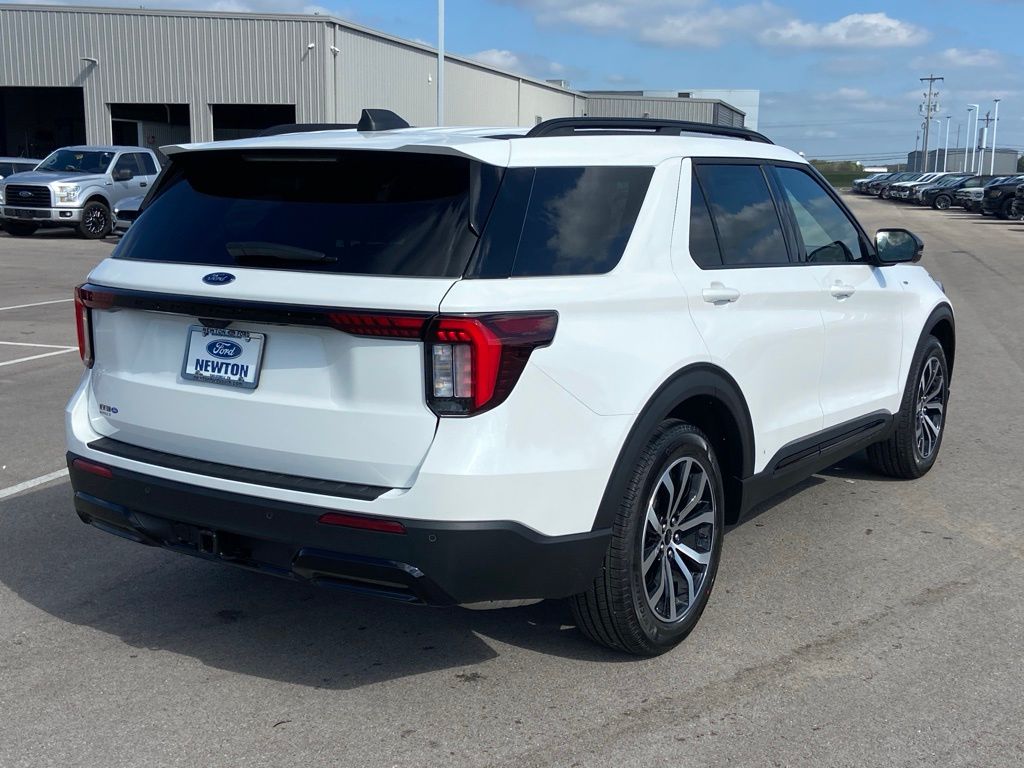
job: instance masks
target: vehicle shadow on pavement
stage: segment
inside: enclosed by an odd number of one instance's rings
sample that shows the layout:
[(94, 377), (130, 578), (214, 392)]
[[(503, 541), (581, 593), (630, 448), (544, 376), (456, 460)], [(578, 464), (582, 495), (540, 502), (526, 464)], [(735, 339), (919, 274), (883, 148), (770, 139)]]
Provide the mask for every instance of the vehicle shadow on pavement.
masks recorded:
[[(630, 658), (601, 648), (585, 640), (575, 628), (566, 605), (552, 601), (522, 608), (487, 611), (409, 606), (278, 579), (140, 545), (106, 534), (81, 523), (72, 509), (70, 484), (64, 482), (0, 502), (0, 582), (23, 600), (59, 620), (121, 638), (125, 645), (124, 662), (139, 651), (165, 651), (194, 658), (208, 666), (246, 675), (313, 687), (347, 689), (439, 670), (471, 667), (499, 656), (503, 644), (582, 661), (626, 661)], [(69, 633), (72, 642), (88, 643), (90, 633)], [(38, 622), (38, 631), (46, 632), (50, 622)]]

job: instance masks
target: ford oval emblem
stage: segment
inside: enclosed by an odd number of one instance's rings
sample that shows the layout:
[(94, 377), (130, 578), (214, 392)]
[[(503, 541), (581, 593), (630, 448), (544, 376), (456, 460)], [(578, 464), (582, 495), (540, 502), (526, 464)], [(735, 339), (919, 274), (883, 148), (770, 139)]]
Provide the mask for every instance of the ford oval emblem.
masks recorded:
[(19, 192), (19, 197), (26, 198), (32, 197), (32, 193), (31, 192), (26, 190), (23, 190)]
[(205, 275), (202, 279), (204, 283), (212, 285), (224, 285), (234, 281), (235, 277), (233, 274), (224, 272), (216, 272)]
[(208, 353), (215, 358), (224, 359), (233, 359), (239, 357), (243, 351), (242, 346), (233, 341), (221, 339), (217, 339), (207, 343), (206, 348)]

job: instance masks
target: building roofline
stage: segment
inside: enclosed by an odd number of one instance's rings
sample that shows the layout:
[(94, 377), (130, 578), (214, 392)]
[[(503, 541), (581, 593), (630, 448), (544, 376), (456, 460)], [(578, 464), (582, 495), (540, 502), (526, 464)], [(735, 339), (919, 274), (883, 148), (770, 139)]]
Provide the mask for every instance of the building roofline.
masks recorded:
[[(33, 12), (69, 12), (87, 14), (153, 16), (159, 17), (200, 18), (316, 22), (342, 27), (354, 32), (378, 38), (410, 48), (438, 55), (436, 47), (394, 35), (328, 14), (297, 14), (221, 11), (206, 11), (98, 6), (73, 6), (32, 2), (28, 3), (0, 3), (0, 11)], [(456, 62), (516, 79), (555, 92), (586, 98), (586, 93), (558, 86), (544, 80), (483, 63), (467, 57), (445, 52), (445, 60)]]
[(626, 101), (637, 101), (660, 102), (672, 104), (682, 101), (689, 103), (707, 103), (723, 105), (745, 117), (747, 113), (732, 104), (720, 99), (695, 98), (687, 97), (659, 97), (628, 95), (618, 95), (610, 92), (590, 91), (581, 92), (588, 100), (605, 98)]

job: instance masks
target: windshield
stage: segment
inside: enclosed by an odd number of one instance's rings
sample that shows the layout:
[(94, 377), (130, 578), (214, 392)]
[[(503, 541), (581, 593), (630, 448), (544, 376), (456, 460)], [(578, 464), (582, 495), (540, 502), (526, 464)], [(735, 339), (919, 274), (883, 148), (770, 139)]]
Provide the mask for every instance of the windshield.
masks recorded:
[(116, 153), (111, 151), (102, 151), (59, 149), (52, 153), (38, 166), (36, 170), (45, 171), (76, 173), (101, 174), (106, 172)]

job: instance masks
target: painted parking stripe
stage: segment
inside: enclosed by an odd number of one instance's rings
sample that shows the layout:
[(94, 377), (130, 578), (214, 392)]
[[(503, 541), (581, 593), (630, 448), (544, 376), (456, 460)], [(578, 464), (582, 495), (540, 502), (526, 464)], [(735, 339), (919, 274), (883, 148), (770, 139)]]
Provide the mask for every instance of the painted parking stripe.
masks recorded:
[(68, 468), (61, 469), (0, 490), (0, 499), (6, 498), (35, 487), (66, 477), (68, 474)]
[(0, 307), (0, 311), (4, 311), (28, 308), (69, 302), (73, 301), (73, 298), (67, 298), (65, 299), (55, 300), (3, 307)]
[(77, 348), (68, 348), (54, 351), (8, 361), (0, 362), (0, 367), (12, 365), (19, 363), (40, 359), (57, 355), (65, 354), (72, 351), (77, 351)]
[(30, 347), (47, 348), (65, 350), (78, 349), (76, 347), (65, 345), (42, 344), (38, 343), (0, 341), (0, 345), (9, 346)]

